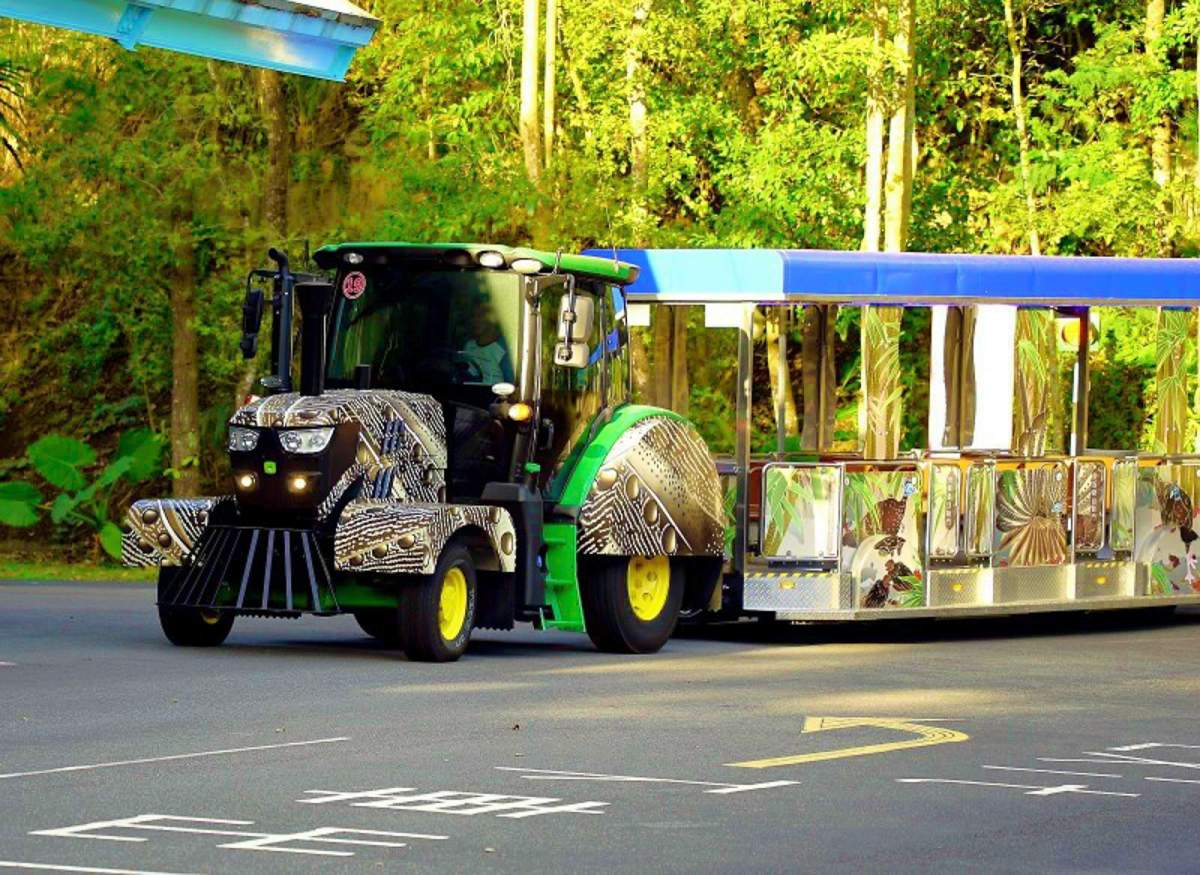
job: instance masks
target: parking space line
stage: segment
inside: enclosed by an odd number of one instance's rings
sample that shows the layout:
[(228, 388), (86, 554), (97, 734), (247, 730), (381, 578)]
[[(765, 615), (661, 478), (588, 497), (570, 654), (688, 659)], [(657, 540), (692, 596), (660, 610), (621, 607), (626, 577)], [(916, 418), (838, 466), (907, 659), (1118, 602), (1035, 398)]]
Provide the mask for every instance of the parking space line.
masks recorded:
[(1200, 780), (1196, 779), (1187, 779), (1163, 777), (1146, 777), (1145, 780), (1150, 781), (1175, 783), (1196, 784), (1200, 784)]
[(988, 765), (982, 765), (982, 769), (1028, 772), (1078, 776), (1120, 778), (1124, 776), (1113, 773), (1103, 773), (1076, 771), (1019, 767)]
[(0, 774), (0, 779), (5, 779), (81, 771), (93, 770), (123, 766), (225, 755), (266, 750), (342, 742), (350, 740), (348, 736), (328, 738), (226, 749), (125, 760), (93, 764), (68, 766), (38, 770)]
[(69, 865), (12, 861), (0, 860), (0, 868), (85, 873), (96, 873), (96, 875), (189, 875), (189, 873), (171, 873), (155, 871), (106, 868)]
[(783, 780), (746, 784), (638, 776), (502, 766), (497, 766), (497, 770), (519, 772), (526, 780), (568, 780), (640, 783), (664, 783), (710, 787), (718, 789), (704, 790), (705, 793), (724, 795), (799, 784), (799, 781)]

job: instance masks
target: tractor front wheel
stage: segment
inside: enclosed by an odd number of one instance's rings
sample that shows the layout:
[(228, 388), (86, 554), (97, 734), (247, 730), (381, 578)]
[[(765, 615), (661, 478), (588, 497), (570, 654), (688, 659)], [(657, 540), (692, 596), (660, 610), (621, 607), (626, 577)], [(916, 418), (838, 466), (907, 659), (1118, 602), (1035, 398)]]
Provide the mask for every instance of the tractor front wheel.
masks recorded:
[(213, 647), (223, 643), (231, 631), (235, 617), (231, 612), (192, 607), (168, 605), (161, 604), (166, 590), (173, 587), (173, 576), (182, 573), (182, 569), (171, 567), (160, 568), (158, 583), (159, 614), (160, 624), (166, 638), (175, 646), (196, 647)]
[(465, 652), (474, 622), (477, 597), (477, 579), (470, 553), (464, 544), (451, 542), (443, 552), (433, 573), (419, 582), (406, 586), (401, 595), (401, 624), (406, 653), (413, 661), (444, 662), (457, 660)]
[(580, 591), (587, 633), (599, 650), (620, 653), (651, 653), (660, 650), (674, 631), (684, 596), (683, 569), (666, 556), (590, 559), (580, 565)]

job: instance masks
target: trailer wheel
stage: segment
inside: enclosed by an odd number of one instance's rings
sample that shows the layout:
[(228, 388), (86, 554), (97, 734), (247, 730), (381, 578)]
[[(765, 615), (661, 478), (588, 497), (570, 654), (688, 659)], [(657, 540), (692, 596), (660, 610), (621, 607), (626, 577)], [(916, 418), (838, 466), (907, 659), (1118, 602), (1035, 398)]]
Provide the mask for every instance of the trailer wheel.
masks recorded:
[[(201, 608), (165, 605), (159, 604), (158, 609), (160, 624), (166, 638), (175, 646), (196, 647), (210, 647), (222, 644), (232, 629), (235, 617), (231, 612), (210, 610)], [(159, 573), (158, 594), (161, 600), (165, 587), (173, 575), (180, 571), (175, 568), (162, 568)]]
[(400, 624), (400, 616), (396, 609), (381, 608), (358, 611), (354, 612), (354, 617), (363, 632), (393, 649), (403, 649), (403, 641)]
[(444, 549), (433, 573), (419, 582), (406, 587), (401, 594), (401, 626), (407, 654), (413, 661), (444, 662), (457, 660), (465, 652), (474, 622), (477, 598), (477, 578), (469, 550), (463, 543), (453, 542)]
[(683, 569), (665, 556), (590, 560), (580, 568), (580, 591), (587, 633), (599, 650), (620, 653), (651, 653), (660, 650), (674, 631), (684, 595)]

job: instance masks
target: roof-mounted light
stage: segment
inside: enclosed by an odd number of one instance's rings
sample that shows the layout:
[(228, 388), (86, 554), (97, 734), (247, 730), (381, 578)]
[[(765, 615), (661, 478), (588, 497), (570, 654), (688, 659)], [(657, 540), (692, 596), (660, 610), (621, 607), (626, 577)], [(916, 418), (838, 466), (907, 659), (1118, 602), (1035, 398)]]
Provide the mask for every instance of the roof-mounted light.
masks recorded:
[(359, 265), (364, 261), (364, 257), (361, 253), (355, 252), (349, 252), (344, 255), (344, 261), (349, 264), (354, 265)]
[(511, 266), (514, 271), (521, 274), (530, 275), (538, 273), (543, 269), (543, 265), (541, 261), (533, 258), (520, 258), (513, 261)]
[(479, 254), (478, 259), (480, 265), (487, 268), (498, 269), (505, 267), (505, 258), (500, 252), (488, 250)]

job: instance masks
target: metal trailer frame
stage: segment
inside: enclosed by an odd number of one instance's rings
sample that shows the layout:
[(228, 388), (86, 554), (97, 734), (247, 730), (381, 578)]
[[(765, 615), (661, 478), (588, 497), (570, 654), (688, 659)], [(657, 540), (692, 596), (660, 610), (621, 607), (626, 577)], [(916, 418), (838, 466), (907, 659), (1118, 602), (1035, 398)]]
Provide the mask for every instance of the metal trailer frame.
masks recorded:
[[(906, 617), (973, 616), (1081, 609), (1093, 610), (1200, 604), (1200, 542), (1188, 527), (1200, 502), (1200, 454), (1154, 454), (1087, 448), (1089, 306), (1200, 307), (1200, 260), (866, 253), (795, 250), (678, 250), (622, 249), (590, 251), (639, 266), (640, 278), (625, 290), (629, 304), (724, 305), (719, 324), (738, 328), (735, 455), (717, 466), (735, 495), (733, 548), (726, 567), (723, 609), (736, 614), (765, 613), (793, 621), (896, 619)], [(788, 461), (780, 434), (776, 453), (765, 459), (751, 456), (752, 325), (755, 307), (767, 305), (827, 305), (973, 308), (997, 304), (1017, 308), (1045, 308), (1080, 320), (1069, 446), (1062, 455), (1014, 455), (1010, 446), (989, 450), (962, 445), (913, 451), (895, 458), (848, 458), (823, 451), (804, 461)], [(920, 570), (908, 568), (896, 551), (887, 554), (912, 585), (899, 594), (890, 569), (885, 580), (890, 599), (874, 606), (853, 564), (864, 552), (867, 565), (876, 557), (864, 543), (842, 545), (843, 520), (852, 486), (898, 474), (905, 482), (902, 506), (907, 505), (909, 479), (917, 483), (916, 539), (920, 542)], [(835, 558), (795, 549), (789, 557), (765, 549), (767, 478), (802, 480), (798, 491), (811, 490), (815, 468), (836, 468), (838, 505), (828, 512), (838, 534)], [(1057, 501), (1039, 512), (1061, 521), (1061, 546), (1027, 564), (1012, 563), (1012, 532), (997, 531), (997, 504), (1011, 517), (1014, 491)], [(932, 480), (952, 468), (959, 472), (940, 498), (944, 509), (953, 490), (954, 510), (929, 513)], [(954, 538), (932, 550), (936, 515)], [(812, 503), (794, 512), (803, 525), (817, 523)], [(969, 386), (944, 402), (960, 410)], [(875, 505), (874, 539), (907, 540), (880, 532)], [(759, 507), (751, 507), (752, 474), (760, 488)], [(967, 531), (979, 522), (977, 538)]]

